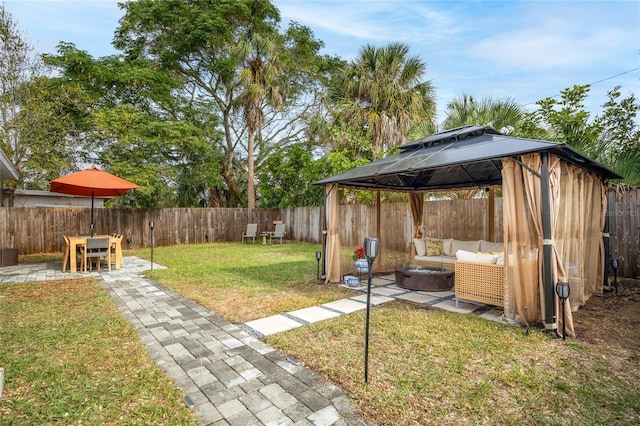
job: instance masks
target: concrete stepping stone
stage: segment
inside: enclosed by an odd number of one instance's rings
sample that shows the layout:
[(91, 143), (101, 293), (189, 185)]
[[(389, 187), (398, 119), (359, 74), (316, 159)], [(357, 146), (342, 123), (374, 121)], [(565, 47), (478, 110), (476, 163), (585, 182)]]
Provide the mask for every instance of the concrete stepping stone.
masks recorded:
[[(394, 300), (395, 299), (391, 297), (381, 296), (375, 295), (372, 293), (370, 300), (371, 305), (375, 306), (384, 303), (390, 302)], [(366, 308), (367, 297), (366, 293), (365, 295), (355, 296), (357, 297), (352, 297), (351, 300), (355, 300), (360, 302), (364, 302)]]
[(404, 294), (396, 296), (396, 298), (410, 302), (421, 304), (427, 304), (435, 301), (439, 299), (439, 298), (425, 294), (423, 294), (416, 292), (412, 292), (410, 293)]
[(366, 309), (366, 304), (361, 302), (348, 299), (339, 300), (321, 305), (321, 306), (338, 311), (342, 313), (347, 314), (361, 310)]
[(247, 322), (245, 325), (257, 331), (265, 336), (289, 330), (302, 326), (302, 323), (294, 320), (283, 315), (276, 315)]
[(387, 287), (372, 287), (371, 291), (372, 295), (390, 296), (397, 297), (401, 294), (407, 292), (407, 290), (401, 289), (395, 289)]
[(455, 293), (452, 291), (437, 291), (439, 292), (433, 291), (420, 291), (417, 293), (423, 294), (437, 298), (449, 298), (455, 296)]
[(481, 306), (475, 304), (463, 302), (461, 301), (457, 301), (453, 299), (450, 299), (433, 305), (434, 307), (442, 309), (447, 311), (466, 314), (470, 313), (480, 308)]
[(290, 312), (288, 314), (297, 318), (299, 318), (309, 323), (313, 323), (335, 317), (340, 315), (339, 313), (332, 310), (322, 308), (322, 307), (315, 306)]

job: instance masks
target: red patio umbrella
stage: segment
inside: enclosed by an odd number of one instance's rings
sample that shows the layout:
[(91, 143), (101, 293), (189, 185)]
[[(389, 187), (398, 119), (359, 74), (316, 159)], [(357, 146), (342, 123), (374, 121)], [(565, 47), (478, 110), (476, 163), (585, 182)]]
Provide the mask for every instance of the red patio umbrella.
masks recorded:
[(50, 191), (72, 195), (85, 196), (91, 196), (91, 216), (90, 233), (93, 237), (94, 223), (94, 196), (109, 197), (124, 195), (128, 190), (139, 188), (140, 186), (99, 169), (95, 167), (91, 167), (84, 170), (77, 172), (55, 179), (50, 182)]

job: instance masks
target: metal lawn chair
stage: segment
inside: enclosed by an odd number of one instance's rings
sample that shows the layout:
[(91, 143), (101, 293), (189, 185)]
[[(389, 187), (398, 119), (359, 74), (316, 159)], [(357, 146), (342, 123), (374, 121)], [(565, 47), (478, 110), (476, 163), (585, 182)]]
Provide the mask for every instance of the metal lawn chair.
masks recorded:
[(273, 239), (280, 239), (280, 244), (282, 244), (286, 233), (285, 230), (285, 225), (283, 224), (276, 224), (275, 226), (275, 230), (274, 232), (270, 234), (270, 243), (273, 244)]
[(247, 227), (246, 232), (243, 232), (242, 236), (242, 240), (243, 244), (246, 238), (251, 238), (253, 243), (255, 244), (255, 240), (257, 232), (257, 224), (253, 223), (254, 224), (247, 224)]

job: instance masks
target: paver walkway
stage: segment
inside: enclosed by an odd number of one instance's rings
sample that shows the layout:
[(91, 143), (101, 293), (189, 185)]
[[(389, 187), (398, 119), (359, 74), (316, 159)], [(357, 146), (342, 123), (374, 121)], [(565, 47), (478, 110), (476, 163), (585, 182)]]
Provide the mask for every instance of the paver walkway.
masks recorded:
[[(321, 378), (317, 373), (302, 367), (240, 328), (222, 319), (209, 310), (144, 277), (139, 273), (149, 268), (150, 262), (127, 256), (122, 269), (105, 273), (95, 271), (91, 273), (112, 297), (121, 312), (138, 332), (142, 341), (157, 364), (184, 392), (186, 404), (194, 409), (200, 425), (363, 425), (372, 424), (362, 418), (350, 401), (339, 388)], [(83, 273), (70, 274), (61, 272), (61, 263), (22, 265), (0, 268), (0, 283), (17, 283), (83, 277)]]
[[(193, 408), (200, 425), (364, 425), (372, 423), (364, 420), (341, 390), (312, 371), (298, 365), (296, 360), (287, 357), (263, 343), (258, 338), (366, 308), (366, 284), (353, 289), (364, 294), (249, 322), (238, 326), (227, 322), (206, 308), (141, 275), (150, 265), (149, 261), (126, 256), (123, 268), (109, 272), (91, 272), (116, 303), (120, 312), (134, 327), (156, 363), (184, 392), (186, 405)], [(489, 319), (501, 320), (500, 311), (486, 309), (478, 305), (454, 301), (454, 292), (417, 292), (396, 287), (393, 275), (372, 278), (371, 302), (373, 306), (398, 299), (462, 313), (476, 313)], [(60, 262), (36, 264), (27, 264), (0, 268), (0, 283), (17, 283), (85, 277), (85, 273), (62, 273)], [(154, 269), (164, 267), (154, 264)]]

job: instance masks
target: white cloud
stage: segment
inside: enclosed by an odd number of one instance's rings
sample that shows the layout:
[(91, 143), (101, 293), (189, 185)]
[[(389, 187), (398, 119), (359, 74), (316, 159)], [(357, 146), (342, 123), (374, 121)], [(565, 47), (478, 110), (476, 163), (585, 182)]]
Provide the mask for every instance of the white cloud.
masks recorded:
[(497, 34), (486, 38), (470, 47), (469, 53), (477, 58), (490, 55), (497, 65), (512, 69), (525, 69), (536, 68), (542, 71), (553, 69), (573, 69), (599, 63), (615, 56), (620, 47), (629, 46), (625, 41), (631, 41), (629, 36), (619, 29), (613, 28), (594, 29), (593, 33), (585, 34), (577, 30), (558, 26), (548, 25), (540, 28), (530, 28)]

